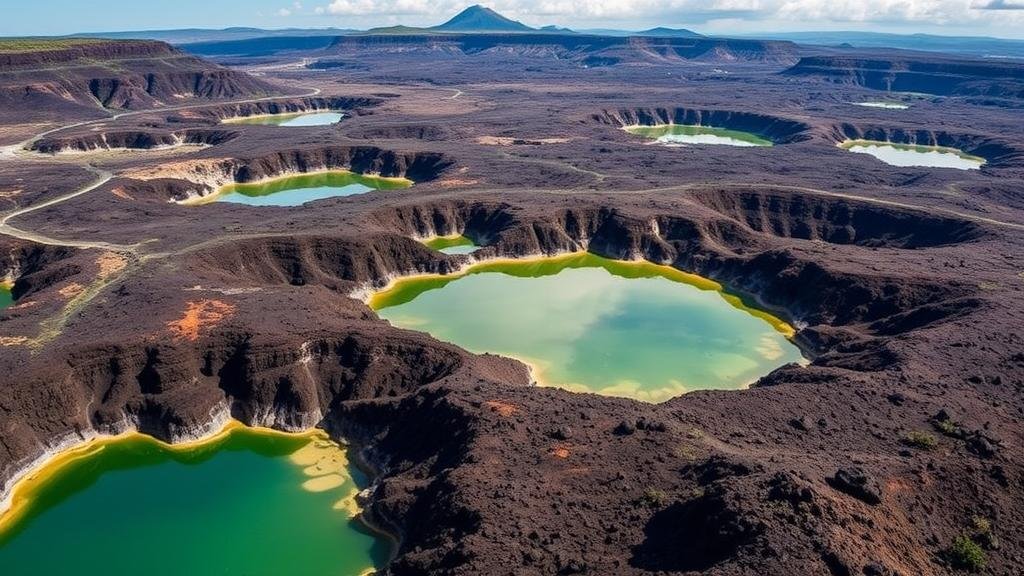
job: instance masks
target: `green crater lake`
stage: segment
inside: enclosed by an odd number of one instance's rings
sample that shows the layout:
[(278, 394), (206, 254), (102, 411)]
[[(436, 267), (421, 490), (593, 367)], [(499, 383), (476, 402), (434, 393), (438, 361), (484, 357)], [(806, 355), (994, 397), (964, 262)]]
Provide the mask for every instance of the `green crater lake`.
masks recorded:
[(299, 206), (306, 203), (327, 198), (358, 195), (377, 190), (395, 190), (409, 188), (413, 182), (403, 178), (391, 178), (361, 175), (346, 171), (328, 171), (278, 178), (258, 183), (232, 184), (226, 186), (216, 193), (197, 202), (203, 204), (213, 201), (243, 204), (253, 206)]
[(802, 361), (801, 351), (786, 338), (793, 332), (783, 321), (744, 305), (738, 297), (724, 293), (717, 283), (664, 266), (611, 260), (584, 253), (554, 258), (518, 261), (499, 260), (480, 263), (457, 275), (408, 277), (369, 297), (370, 306), (397, 327), (419, 330), (477, 353), (489, 352), (514, 357), (530, 364), (539, 383), (575, 390), (628, 397), (657, 402), (695, 389), (738, 389), (785, 363)]
[(654, 140), (661, 144), (680, 146), (685, 145), (724, 145), (744, 147), (767, 147), (772, 146), (773, 142), (751, 133), (714, 127), (690, 125), (660, 125), (656, 126), (636, 126), (624, 128), (630, 133)]
[(10, 286), (5, 284), (0, 284), (0, 309), (5, 308), (13, 304), (13, 298), (12, 291)]
[(323, 112), (297, 113), (287, 114), (259, 115), (227, 119), (223, 123), (251, 125), (270, 125), (286, 127), (304, 127), (330, 125), (338, 122), (344, 117), (344, 113), (325, 111)]
[(480, 248), (470, 239), (464, 236), (458, 235), (452, 236), (435, 237), (428, 240), (424, 241), (424, 245), (434, 250), (448, 255), (471, 254)]
[(983, 158), (969, 155), (957, 149), (935, 146), (906, 145), (888, 142), (864, 140), (849, 140), (840, 144), (840, 147), (851, 152), (868, 154), (890, 165), (901, 167), (923, 167), (950, 168), (964, 170), (980, 169), (987, 161)]
[(173, 448), (140, 434), (97, 441), (57, 456), (16, 488), (12, 507), (0, 520), (0, 565), (4, 574), (17, 575), (206, 576), (359, 575), (388, 561), (389, 543), (371, 534), (351, 517), (354, 506), (351, 496), (364, 479), (346, 462), (344, 450), (321, 434), (287, 435), (252, 430), (237, 426), (213, 441)]

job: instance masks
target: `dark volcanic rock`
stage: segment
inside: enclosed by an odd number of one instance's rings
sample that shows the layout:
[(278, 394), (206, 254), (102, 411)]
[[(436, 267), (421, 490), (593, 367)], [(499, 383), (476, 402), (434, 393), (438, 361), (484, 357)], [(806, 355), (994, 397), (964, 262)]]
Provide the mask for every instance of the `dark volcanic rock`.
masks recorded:
[(706, 570), (718, 563), (735, 555), (739, 548), (752, 541), (762, 529), (758, 524), (745, 516), (741, 500), (719, 487), (708, 488), (704, 494), (690, 501), (676, 503), (656, 513), (646, 525), (644, 542), (635, 549), (631, 564), (649, 571), (695, 571)]
[(874, 505), (881, 503), (881, 489), (877, 482), (861, 468), (849, 468), (847, 469), (839, 469), (832, 477), (828, 478), (829, 484), (834, 488), (850, 495), (869, 504)]

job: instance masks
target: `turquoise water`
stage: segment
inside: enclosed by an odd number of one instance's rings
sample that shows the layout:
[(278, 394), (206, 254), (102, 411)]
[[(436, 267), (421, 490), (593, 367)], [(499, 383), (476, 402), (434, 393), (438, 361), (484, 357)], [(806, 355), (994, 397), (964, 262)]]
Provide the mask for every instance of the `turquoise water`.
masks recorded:
[(445, 254), (452, 255), (462, 255), (471, 254), (477, 251), (479, 247), (475, 245), (461, 245), (459, 246), (453, 246), (440, 249), (439, 251)]
[(862, 140), (853, 140), (842, 143), (841, 147), (851, 152), (868, 154), (890, 165), (901, 167), (923, 167), (950, 168), (964, 170), (971, 170), (980, 169), (985, 163), (985, 159), (966, 154), (959, 150), (935, 146), (904, 145), (886, 142)]
[[(27, 514), (0, 536), (0, 572), (6, 575), (205, 576), (357, 575), (386, 561), (389, 549), (384, 541), (367, 533), (337, 503), (356, 487), (350, 475), (342, 483), (313, 480), (310, 474), (310, 445), (322, 439), (267, 437), (239, 430), (218, 445), (179, 453), (164, 449), (151, 440), (138, 437), (113, 442), (65, 467), (34, 493)], [(345, 460), (323, 455), (340, 448), (314, 447), (313, 457), (330, 460), (332, 467)]]
[(476, 251), (480, 248), (470, 239), (464, 236), (452, 236), (436, 237), (424, 242), (426, 246), (439, 252), (450, 255), (470, 254)]
[(329, 125), (338, 123), (345, 115), (338, 112), (314, 112), (309, 113), (266, 115), (229, 119), (227, 123), (254, 125), (272, 125), (286, 127), (303, 127)]
[(771, 141), (751, 133), (715, 127), (688, 125), (661, 125), (657, 126), (638, 126), (625, 128), (628, 132), (648, 138), (653, 139), (658, 143), (670, 145), (725, 145), (743, 147), (768, 147), (774, 145)]
[(658, 402), (692, 390), (740, 388), (784, 364), (803, 360), (800, 352), (778, 328), (784, 323), (744, 306), (733, 296), (724, 295), (713, 282), (702, 279), (691, 280), (678, 271), (648, 264), (617, 262), (585, 254), (555, 259), (526, 262), (498, 262), (479, 264), (460, 276), (410, 278), (371, 298), (370, 304), (381, 317), (402, 328), (424, 331), (474, 352), (490, 352), (517, 358), (532, 365), (536, 379), (549, 385)]
[(10, 306), (13, 302), (13, 297), (10, 288), (4, 286), (0, 286), (0, 309)]
[(252, 206), (297, 206), (320, 199), (358, 195), (375, 190), (392, 190), (408, 188), (411, 184), (408, 180), (367, 176), (341, 171), (298, 175), (275, 179), (264, 183), (244, 184), (234, 184), (226, 187), (215, 197), (216, 201), (241, 204)]

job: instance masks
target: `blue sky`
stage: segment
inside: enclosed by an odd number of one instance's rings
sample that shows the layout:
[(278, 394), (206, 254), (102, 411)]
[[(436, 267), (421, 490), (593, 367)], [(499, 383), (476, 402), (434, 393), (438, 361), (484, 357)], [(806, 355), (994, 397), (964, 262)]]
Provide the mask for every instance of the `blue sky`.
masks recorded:
[[(859, 30), (979, 35), (1024, 38), (1024, 0), (495, 0), (484, 3), (507, 15), (531, 25), (555, 24), (579, 28), (609, 27), (635, 29), (657, 26), (688, 27), (701, 32), (717, 34), (807, 30)], [(197, 27), (206, 28), (249, 26), (269, 28), (298, 27), (364, 28), (397, 24), (422, 25), (438, 24), (472, 2), (462, 0), (207, 0), (10, 0), (0, 25), (0, 35), (42, 35), (80, 32)]]

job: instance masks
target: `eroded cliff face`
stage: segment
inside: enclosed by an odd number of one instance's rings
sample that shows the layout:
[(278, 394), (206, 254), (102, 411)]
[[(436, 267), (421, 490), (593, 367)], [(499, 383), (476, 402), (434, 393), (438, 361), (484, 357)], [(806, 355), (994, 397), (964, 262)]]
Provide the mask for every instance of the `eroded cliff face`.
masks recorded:
[(238, 136), (238, 132), (226, 129), (215, 130), (191, 129), (177, 131), (160, 129), (148, 130), (106, 131), (99, 132), (93, 131), (85, 134), (49, 137), (33, 141), (30, 147), (33, 151), (50, 154), (69, 152), (88, 152), (102, 150), (150, 150), (188, 145), (195, 146), (214, 146), (233, 140)]
[(417, 182), (429, 182), (436, 179), (452, 166), (453, 161), (443, 154), (430, 152), (398, 152), (371, 146), (334, 146), (285, 150), (261, 156), (245, 158), (201, 158), (165, 164), (156, 167), (127, 171), (120, 175), (119, 185), (128, 193), (137, 192), (140, 198), (181, 201), (210, 194), (226, 184), (254, 182), (285, 176), (331, 170), (347, 170), (360, 174), (388, 177), (402, 177)]
[(204, 101), (256, 98), (277, 94), (287, 94), (288, 90), (241, 72), (225, 68), (186, 54), (161, 42), (139, 41), (91, 41), (58, 49), (0, 54), (0, 103), (5, 111), (20, 110), (20, 116), (3, 117), (9, 123), (97, 115), (105, 110), (139, 110)]

